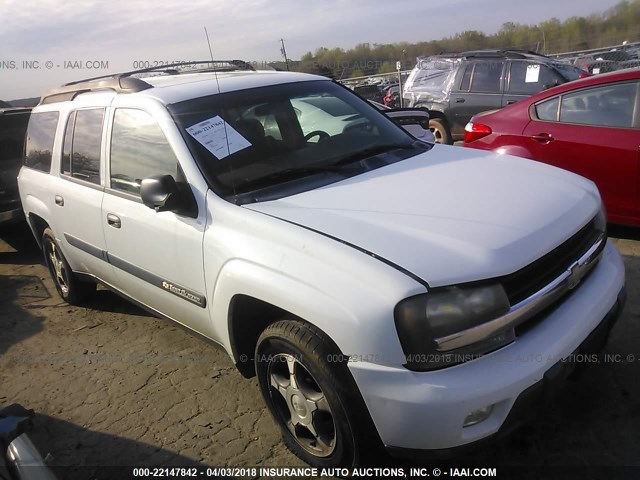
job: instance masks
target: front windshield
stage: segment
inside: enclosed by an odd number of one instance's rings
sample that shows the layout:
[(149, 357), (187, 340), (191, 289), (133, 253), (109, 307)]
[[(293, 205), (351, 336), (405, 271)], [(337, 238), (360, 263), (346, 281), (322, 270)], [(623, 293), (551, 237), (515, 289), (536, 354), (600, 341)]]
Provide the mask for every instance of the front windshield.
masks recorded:
[[(189, 147), (214, 191), (235, 203), (246, 203), (241, 195), (265, 189), (272, 189), (293, 182), (303, 183), (312, 176), (316, 182), (320, 176), (328, 184), (417, 154), (429, 147), (418, 142), (366, 102), (334, 82), (321, 80), (269, 86), (213, 95), (177, 103), (169, 107)], [(314, 188), (308, 180), (306, 189)]]

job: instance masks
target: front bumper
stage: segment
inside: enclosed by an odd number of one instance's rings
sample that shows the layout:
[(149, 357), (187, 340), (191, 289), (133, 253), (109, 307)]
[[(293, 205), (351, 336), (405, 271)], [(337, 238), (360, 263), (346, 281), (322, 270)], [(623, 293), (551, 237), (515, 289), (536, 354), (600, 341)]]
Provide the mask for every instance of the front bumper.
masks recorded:
[[(394, 368), (363, 362), (349, 363), (349, 367), (365, 401), (382, 441), (393, 454), (415, 453), (415, 451), (449, 449), (476, 442), (508, 429), (522, 417), (521, 412), (549, 384), (553, 378), (561, 380), (570, 369), (571, 362), (562, 361), (574, 353), (591, 351), (602, 347), (620, 311), (624, 284), (624, 265), (615, 247), (608, 243), (598, 264), (584, 281), (542, 320), (508, 346), (476, 360), (434, 372), (411, 372), (402, 367)], [(483, 421), (467, 427), (462, 427), (469, 413), (492, 405), (491, 415)]]

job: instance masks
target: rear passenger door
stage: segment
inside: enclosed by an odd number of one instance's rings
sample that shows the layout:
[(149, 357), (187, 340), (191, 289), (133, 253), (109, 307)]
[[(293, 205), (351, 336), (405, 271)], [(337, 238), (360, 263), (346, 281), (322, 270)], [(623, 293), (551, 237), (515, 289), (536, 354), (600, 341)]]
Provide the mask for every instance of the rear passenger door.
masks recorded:
[(465, 65), (461, 79), (455, 79), (459, 82), (457, 88), (451, 92), (450, 107), (451, 131), (454, 136), (459, 137), (463, 135), (465, 126), (472, 116), (484, 111), (498, 109), (502, 107), (502, 80), (505, 61), (498, 59), (493, 60), (471, 61)]
[[(177, 182), (188, 183), (174, 148), (170, 143), (156, 116), (139, 108), (119, 107), (113, 109), (110, 120), (107, 178), (107, 186), (102, 207), (101, 227), (105, 235), (109, 260), (114, 267), (118, 288), (138, 302), (205, 335), (211, 335), (204, 279), (203, 254), (203, 237), (206, 224), (206, 209), (201, 207), (191, 215), (182, 215), (171, 211), (157, 212), (143, 204), (140, 197), (141, 180), (152, 175), (172, 175)], [(193, 191), (194, 196), (201, 196), (199, 204), (204, 205), (204, 193)], [(164, 127), (169, 128), (170, 119), (165, 111)]]
[(51, 190), (54, 233), (62, 245), (63, 251), (68, 252), (66, 257), (73, 271), (91, 274), (107, 282), (112, 280), (113, 270), (106, 260), (105, 243), (101, 221), (101, 208), (104, 190), (102, 183), (102, 165), (105, 107), (71, 110), (65, 123), (60, 165), (60, 174)]

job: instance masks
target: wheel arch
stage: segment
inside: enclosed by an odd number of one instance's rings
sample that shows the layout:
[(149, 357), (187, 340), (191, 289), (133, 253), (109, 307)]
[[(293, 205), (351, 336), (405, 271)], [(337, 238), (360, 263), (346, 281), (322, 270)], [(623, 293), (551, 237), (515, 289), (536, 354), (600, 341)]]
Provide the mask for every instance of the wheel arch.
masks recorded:
[(254, 354), (258, 339), (264, 330), (270, 325), (283, 318), (294, 317), (291, 313), (262, 300), (245, 294), (237, 294), (232, 299), (228, 311), (229, 338), (231, 350), (238, 370), (245, 378), (250, 378), (256, 375), (254, 360)]
[(48, 222), (44, 218), (39, 215), (34, 213), (30, 213), (28, 217), (28, 224), (31, 230), (40, 249), (42, 250), (43, 247), (42, 242), (42, 238), (45, 228), (51, 228)]
[(356, 331), (358, 324), (356, 316), (343, 305), (316, 288), (278, 272), (250, 263), (238, 260), (227, 263), (223, 270), (216, 285), (211, 306), (213, 319), (226, 319), (226, 326), (214, 324), (214, 328), (223, 336), (222, 341), (241, 374), (248, 378), (255, 375), (254, 362), (254, 354), (257, 341), (262, 331), (277, 320), (287, 319), (304, 321), (325, 334), (341, 352), (352, 347), (355, 340), (348, 341), (350, 333)]

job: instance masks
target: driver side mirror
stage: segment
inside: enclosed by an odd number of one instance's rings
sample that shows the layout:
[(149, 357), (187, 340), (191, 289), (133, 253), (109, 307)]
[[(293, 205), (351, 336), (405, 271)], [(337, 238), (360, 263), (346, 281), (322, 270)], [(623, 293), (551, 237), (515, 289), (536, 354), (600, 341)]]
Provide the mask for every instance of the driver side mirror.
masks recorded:
[(175, 180), (171, 175), (153, 175), (142, 180), (140, 190), (140, 195), (143, 202), (147, 207), (155, 209), (157, 212), (168, 211), (173, 211), (180, 210), (183, 206), (182, 196)]

